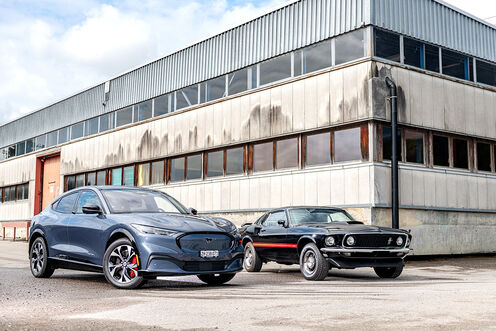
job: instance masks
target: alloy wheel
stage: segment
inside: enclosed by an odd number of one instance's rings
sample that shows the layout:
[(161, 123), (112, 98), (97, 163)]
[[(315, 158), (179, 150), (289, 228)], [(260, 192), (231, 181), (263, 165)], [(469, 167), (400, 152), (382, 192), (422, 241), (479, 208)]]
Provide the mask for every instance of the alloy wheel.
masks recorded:
[(36, 242), (32, 250), (31, 257), (31, 262), (32, 268), (36, 274), (40, 274), (42, 271), (44, 260), (45, 251), (41, 242)]
[(253, 264), (253, 260), (254, 258), (253, 253), (251, 249), (248, 249), (245, 254), (245, 266), (250, 269)]
[(305, 273), (309, 274), (309, 275), (314, 273), (315, 271), (316, 263), (316, 259), (315, 255), (313, 251), (310, 250), (305, 253), (303, 261), (304, 261), (304, 267)]
[(129, 245), (120, 245), (115, 248), (112, 252), (109, 257), (108, 264), (108, 273), (113, 279), (119, 283), (125, 284), (130, 282), (138, 276), (138, 258), (134, 248)]

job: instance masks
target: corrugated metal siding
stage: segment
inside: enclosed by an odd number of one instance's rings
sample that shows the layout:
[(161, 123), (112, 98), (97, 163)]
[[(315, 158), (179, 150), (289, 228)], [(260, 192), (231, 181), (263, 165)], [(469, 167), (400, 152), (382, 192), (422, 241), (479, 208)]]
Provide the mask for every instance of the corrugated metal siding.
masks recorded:
[(492, 61), (496, 61), (496, 29), (455, 10), (440, 2), (432, 0), (371, 0), (371, 24), (417, 38), (429, 42)]

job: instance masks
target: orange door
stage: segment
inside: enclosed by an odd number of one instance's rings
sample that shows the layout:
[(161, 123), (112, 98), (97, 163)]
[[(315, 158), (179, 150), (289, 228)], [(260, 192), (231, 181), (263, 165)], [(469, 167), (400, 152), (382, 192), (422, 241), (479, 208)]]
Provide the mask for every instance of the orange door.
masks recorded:
[(45, 159), (43, 167), (43, 184), (42, 193), (43, 191), (42, 200), (42, 210), (47, 206), (61, 193), (60, 186), (60, 155), (56, 156)]

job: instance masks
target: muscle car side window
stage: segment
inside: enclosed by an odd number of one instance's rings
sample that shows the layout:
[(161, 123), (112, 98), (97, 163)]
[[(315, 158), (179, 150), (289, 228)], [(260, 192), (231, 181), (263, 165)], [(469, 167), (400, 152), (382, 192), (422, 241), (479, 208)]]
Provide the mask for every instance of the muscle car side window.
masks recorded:
[(286, 220), (286, 215), (284, 211), (277, 211), (279, 212), (270, 213), (267, 218), (263, 221), (262, 225), (266, 227), (275, 226), (282, 226), (277, 222), (281, 220)]

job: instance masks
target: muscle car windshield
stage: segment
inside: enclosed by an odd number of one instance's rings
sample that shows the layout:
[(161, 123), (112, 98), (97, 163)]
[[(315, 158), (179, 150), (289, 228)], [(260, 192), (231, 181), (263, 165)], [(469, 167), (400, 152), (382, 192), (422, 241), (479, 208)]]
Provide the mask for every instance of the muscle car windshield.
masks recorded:
[(290, 209), (289, 214), (293, 224), (298, 225), (309, 223), (322, 223), (345, 222), (354, 222), (355, 220), (348, 214), (340, 210), (329, 209), (321, 208), (299, 208), (295, 209)]
[(102, 192), (107, 201), (112, 213), (177, 213), (186, 214), (187, 212), (186, 208), (172, 198), (158, 192), (146, 191), (111, 189), (113, 190), (102, 190)]

